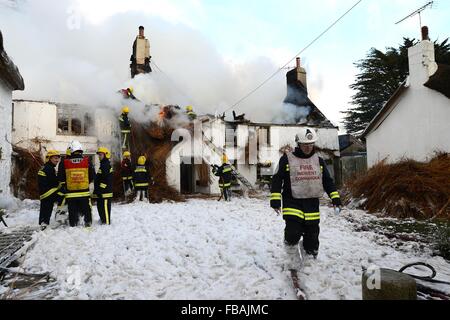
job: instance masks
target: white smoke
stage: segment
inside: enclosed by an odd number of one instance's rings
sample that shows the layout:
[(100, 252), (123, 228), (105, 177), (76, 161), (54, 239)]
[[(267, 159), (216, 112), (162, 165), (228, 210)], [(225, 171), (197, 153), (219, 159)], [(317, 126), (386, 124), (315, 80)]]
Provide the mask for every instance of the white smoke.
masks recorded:
[(283, 103), (281, 107), (280, 106), (280, 111), (278, 115), (274, 118), (273, 122), (277, 124), (305, 124), (308, 122), (307, 118), (312, 110), (310, 106), (298, 106), (293, 104), (287, 103)]
[[(4, 2), (0, 2), (0, 27), (4, 35), (5, 48), (18, 66), (25, 80), (26, 90), (15, 94), (15, 98), (52, 101), (85, 105), (95, 108), (110, 107), (118, 114), (124, 103), (117, 91), (133, 85), (136, 95), (142, 102), (126, 101), (133, 109), (135, 120), (146, 121), (156, 116), (159, 112), (158, 108), (146, 108), (145, 104), (179, 105), (184, 110), (185, 105), (192, 105), (198, 114), (213, 114), (229, 109), (226, 116), (230, 117), (233, 104), (257, 86), (278, 68), (268, 57), (257, 57), (246, 63), (227, 62), (202, 33), (182, 24), (173, 24), (160, 18), (143, 14), (136, 11), (117, 14), (96, 25), (90, 23), (85, 19), (78, 20), (73, 15), (73, 0), (44, 0), (22, 1), (17, 6), (11, 6), (10, 1)], [(270, 122), (279, 111), (278, 107), (285, 97), (286, 82), (284, 73), (279, 73), (272, 81), (242, 103), (236, 110), (237, 114), (245, 113), (251, 121)], [(153, 65), (154, 73), (131, 80), (129, 65), (133, 42), (139, 25), (146, 26), (146, 36), (150, 39), (152, 60), (160, 67), (164, 74)]]

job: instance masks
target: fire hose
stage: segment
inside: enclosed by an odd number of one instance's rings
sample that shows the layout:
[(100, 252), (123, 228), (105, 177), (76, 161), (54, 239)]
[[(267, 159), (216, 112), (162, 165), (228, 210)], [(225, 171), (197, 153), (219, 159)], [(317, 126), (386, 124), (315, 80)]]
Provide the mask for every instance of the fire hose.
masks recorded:
[[(437, 273), (434, 267), (426, 263), (420, 262), (410, 264), (406, 265), (399, 270), (400, 273), (403, 273), (414, 278), (415, 279), (436, 284), (442, 284), (450, 286), (450, 282), (443, 281), (435, 279)], [(419, 292), (445, 300), (450, 300), (450, 296), (448, 292), (447, 293), (436, 289), (430, 288), (420, 284), (417, 284), (418, 292)], [(429, 269), (433, 273), (429, 276), (419, 276), (406, 273), (404, 271), (410, 268), (417, 266), (423, 266)]]

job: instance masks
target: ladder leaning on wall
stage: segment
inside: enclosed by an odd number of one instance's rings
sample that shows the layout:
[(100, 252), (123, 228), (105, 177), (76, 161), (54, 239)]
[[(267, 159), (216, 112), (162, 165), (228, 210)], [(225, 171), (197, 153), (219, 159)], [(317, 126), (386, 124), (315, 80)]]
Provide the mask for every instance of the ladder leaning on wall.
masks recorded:
[[(232, 165), (231, 164), (232, 173), (247, 189), (251, 191), (255, 191), (255, 189), (251, 183), (241, 174), (238, 172), (236, 168)], [(223, 148), (217, 147), (211, 140), (207, 138), (204, 132), (202, 132), (203, 140), (206, 145), (215, 153), (220, 157), (222, 157), (225, 152)]]

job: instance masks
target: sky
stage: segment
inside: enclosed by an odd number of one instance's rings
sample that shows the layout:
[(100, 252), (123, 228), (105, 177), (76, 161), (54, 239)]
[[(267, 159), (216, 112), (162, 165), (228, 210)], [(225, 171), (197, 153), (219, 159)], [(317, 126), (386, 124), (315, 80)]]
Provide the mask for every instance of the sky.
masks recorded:
[[(129, 0), (125, 3), (119, 0), (65, 0), (61, 1), (39, 0), (0, 0), (0, 29), (4, 34), (6, 50), (20, 69), (25, 79), (27, 91), (15, 93), (15, 97), (40, 99), (75, 100), (83, 96), (91, 100), (106, 95), (109, 89), (129, 82), (128, 67), (132, 44), (139, 25), (144, 25), (150, 41), (153, 59), (164, 72), (153, 75), (149, 83), (144, 82), (137, 86), (160, 102), (169, 103), (172, 98), (176, 104), (192, 104), (202, 112), (223, 112), (284, 65), (356, 2), (356, 0), (318, 0), (314, 1), (296, 0), (245, 0)], [(309, 95), (322, 112), (335, 124), (341, 125), (342, 111), (347, 110), (353, 93), (349, 87), (358, 71), (353, 64), (363, 58), (372, 47), (382, 49), (400, 44), (403, 37), (420, 38), (420, 28), (418, 15), (398, 25), (394, 24), (429, 1), (423, 0), (364, 0), (332, 29), (300, 56), (308, 74)], [(260, 122), (277, 111), (286, 93), (285, 69), (248, 99), (234, 109)], [(421, 13), (422, 23), (429, 26), (432, 40), (450, 37), (450, 1), (438, 0), (433, 7)], [(97, 103), (106, 103), (107, 97)], [(294, 67), (294, 61), (288, 65)]]

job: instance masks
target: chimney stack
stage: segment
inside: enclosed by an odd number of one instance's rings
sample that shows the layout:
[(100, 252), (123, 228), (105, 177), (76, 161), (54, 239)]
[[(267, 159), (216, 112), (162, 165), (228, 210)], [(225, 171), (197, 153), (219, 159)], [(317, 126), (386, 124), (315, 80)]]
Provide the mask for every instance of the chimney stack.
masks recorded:
[(307, 76), (306, 71), (301, 65), (301, 59), (302, 58), (298, 57), (296, 59), (296, 70), (297, 78), (296, 80), (302, 83), (307, 92)]
[(422, 27), (422, 40), (430, 40), (429, 35), (429, 28), (427, 26), (423, 26), (425, 27)]

